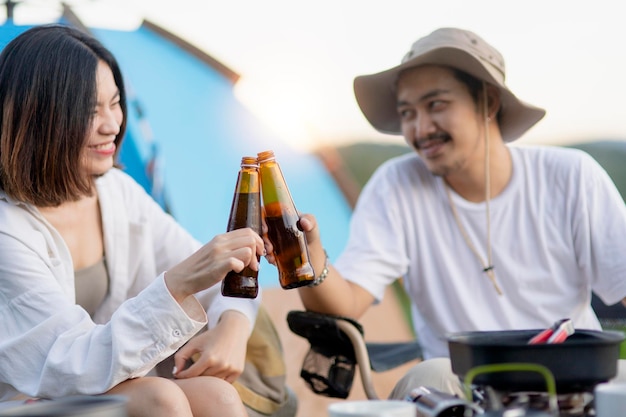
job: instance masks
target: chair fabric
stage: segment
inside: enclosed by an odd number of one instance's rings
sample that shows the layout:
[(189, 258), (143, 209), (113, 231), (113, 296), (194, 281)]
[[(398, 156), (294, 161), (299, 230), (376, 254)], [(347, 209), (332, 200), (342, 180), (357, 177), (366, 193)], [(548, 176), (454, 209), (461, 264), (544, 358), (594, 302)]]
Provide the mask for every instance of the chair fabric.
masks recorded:
[(356, 366), (356, 357), (352, 343), (345, 333), (338, 328), (336, 320), (343, 320), (349, 322), (363, 335), (362, 326), (357, 322), (348, 318), (303, 311), (290, 311), (287, 316), (287, 320), (290, 330), (309, 341), (311, 348), (305, 356), (300, 376), (305, 380), (312, 391), (318, 394), (338, 398), (347, 398), (352, 387)]
[(366, 347), (369, 354), (371, 369), (376, 372), (382, 372), (395, 368), (413, 360), (423, 358), (422, 350), (421, 346), (417, 340), (394, 343), (366, 343)]
[(366, 343), (363, 338), (364, 333), (363, 328), (357, 321), (346, 317), (318, 313), (306, 311), (290, 311), (287, 316), (287, 320), (290, 330), (296, 334), (307, 339), (310, 344), (310, 349), (304, 359), (301, 376), (307, 383), (313, 392), (330, 397), (347, 398), (351, 389), (357, 363), (357, 355), (352, 341), (338, 325), (339, 321), (352, 325), (358, 331), (353, 333), (361, 334), (359, 350), (364, 347), (368, 357), (370, 369), (377, 372), (389, 370), (415, 359), (422, 357), (422, 351), (418, 341), (395, 343)]

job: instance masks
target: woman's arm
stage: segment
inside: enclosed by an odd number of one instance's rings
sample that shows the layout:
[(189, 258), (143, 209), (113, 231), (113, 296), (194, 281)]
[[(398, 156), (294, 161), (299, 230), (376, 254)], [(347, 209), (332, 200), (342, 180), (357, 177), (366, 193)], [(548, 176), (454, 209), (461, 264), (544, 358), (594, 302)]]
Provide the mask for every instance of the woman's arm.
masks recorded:
[(19, 392), (32, 397), (56, 397), (77, 394), (100, 394), (126, 379), (144, 375), (157, 363), (173, 353), (206, 323), (191, 319), (169, 293), (162, 276), (156, 280), (136, 297), (123, 303), (106, 324), (96, 325), (84, 309), (74, 303), (73, 297), (63, 290), (62, 281), (67, 279), (66, 265), (53, 258), (51, 265), (44, 262), (45, 256), (15, 237), (0, 232), (0, 326), (3, 334), (0, 340), (0, 380), (7, 388), (0, 391), (0, 398), (5, 399)]

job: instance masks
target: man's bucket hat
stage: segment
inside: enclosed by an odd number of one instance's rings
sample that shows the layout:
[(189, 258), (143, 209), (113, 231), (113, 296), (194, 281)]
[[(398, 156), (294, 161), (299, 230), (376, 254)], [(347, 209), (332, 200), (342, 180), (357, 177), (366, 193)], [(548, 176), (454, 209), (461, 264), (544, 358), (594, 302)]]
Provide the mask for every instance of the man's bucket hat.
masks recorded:
[(357, 101), (363, 113), (374, 128), (383, 133), (401, 134), (400, 121), (397, 111), (396, 84), (400, 72), (408, 68), (430, 64), (451, 67), (465, 72), (498, 88), (501, 94), (500, 125), (501, 134), (505, 141), (512, 141), (518, 138), (545, 116), (545, 110), (531, 105), (520, 100), (505, 86), (505, 64), (502, 55), (494, 48), (477, 35), (469, 31), (453, 28), (441, 28), (416, 41), (398, 66), (375, 74), (359, 76), (354, 79), (354, 90)]

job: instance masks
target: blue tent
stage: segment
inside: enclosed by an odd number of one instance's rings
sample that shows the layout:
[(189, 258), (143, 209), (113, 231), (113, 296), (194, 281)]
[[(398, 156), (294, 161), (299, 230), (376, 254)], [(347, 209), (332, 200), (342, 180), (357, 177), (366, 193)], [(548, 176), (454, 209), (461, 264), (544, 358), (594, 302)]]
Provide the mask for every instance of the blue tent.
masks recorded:
[[(88, 29), (117, 57), (129, 91), (128, 131), (120, 153), (120, 163), (148, 192), (200, 241), (208, 242), (214, 235), (225, 232), (241, 157), (269, 149), (274, 150), (298, 210), (315, 214), (325, 239), (325, 244), (331, 260), (339, 254), (347, 239), (350, 206), (334, 179), (315, 155), (297, 151), (281, 141), (247, 110), (234, 96), (233, 87), (238, 75), (200, 50), (153, 24), (146, 22), (133, 31)], [(16, 26), (10, 19), (0, 27), (0, 47), (31, 26)], [(260, 283), (265, 288), (278, 286), (276, 268), (263, 261)], [(81, 25), (67, 8), (59, 23)]]

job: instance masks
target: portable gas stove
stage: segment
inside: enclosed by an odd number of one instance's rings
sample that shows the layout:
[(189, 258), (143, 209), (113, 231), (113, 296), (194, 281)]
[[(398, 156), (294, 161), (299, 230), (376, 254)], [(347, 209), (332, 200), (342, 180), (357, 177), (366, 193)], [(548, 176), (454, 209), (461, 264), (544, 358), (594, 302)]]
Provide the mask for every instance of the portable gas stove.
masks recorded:
[[(473, 398), (475, 404), (481, 408), (473, 415), (508, 417), (529, 416), (590, 417), (595, 416), (593, 393), (597, 384), (608, 381), (616, 376), (620, 345), (624, 338), (624, 333), (609, 331), (577, 330), (569, 337), (560, 343), (548, 344), (528, 344), (529, 340), (542, 330), (517, 330), (511, 331), (466, 332), (450, 336), (448, 342), (453, 372), (461, 378), (467, 387), (476, 387), (467, 391), (467, 398)], [(465, 417), (467, 413), (455, 414), (440, 414), (441, 417)]]
[[(593, 401), (593, 392), (581, 392), (560, 394), (556, 394), (557, 404), (556, 411), (550, 403), (550, 395), (546, 392), (508, 392), (496, 391), (489, 387), (482, 387), (473, 389), (475, 402), (483, 411), (475, 414), (480, 415), (507, 416), (505, 411), (509, 413), (511, 417), (538, 415), (566, 417), (594, 417), (595, 413)], [(464, 417), (462, 413), (458, 417)]]
[(593, 392), (587, 392), (560, 394), (553, 396), (546, 392), (507, 392), (497, 391), (490, 387), (476, 387), (472, 389), (473, 402), (426, 387), (420, 387), (412, 391), (408, 399), (416, 404), (418, 417), (576, 417), (595, 417), (595, 412), (593, 406)]

